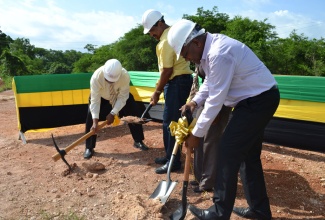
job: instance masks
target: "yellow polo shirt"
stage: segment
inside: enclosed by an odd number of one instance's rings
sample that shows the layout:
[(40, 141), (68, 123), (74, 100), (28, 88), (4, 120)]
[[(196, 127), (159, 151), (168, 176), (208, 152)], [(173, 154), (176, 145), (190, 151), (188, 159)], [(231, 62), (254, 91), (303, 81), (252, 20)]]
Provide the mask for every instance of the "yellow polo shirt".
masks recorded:
[(170, 27), (166, 29), (165, 30), (160, 38), (160, 40), (156, 47), (156, 52), (158, 60), (159, 73), (160, 72), (162, 72), (163, 68), (172, 68), (173, 66), (173, 72), (169, 80), (173, 79), (176, 75), (177, 76), (185, 74), (192, 74), (193, 72), (190, 68), (190, 62), (187, 62), (182, 56), (177, 60), (176, 54), (172, 48), (168, 43), (167, 38), (168, 32), (170, 29)]

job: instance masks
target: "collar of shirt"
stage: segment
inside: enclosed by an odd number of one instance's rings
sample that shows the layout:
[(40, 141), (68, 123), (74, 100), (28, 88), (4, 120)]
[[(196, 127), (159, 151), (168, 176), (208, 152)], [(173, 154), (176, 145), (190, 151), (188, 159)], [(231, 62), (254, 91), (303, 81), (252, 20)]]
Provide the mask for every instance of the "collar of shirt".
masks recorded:
[(201, 59), (201, 62), (206, 60), (208, 52), (209, 52), (212, 42), (212, 37), (210, 33), (208, 32), (207, 32), (205, 45), (204, 48)]
[(169, 30), (171, 27), (169, 27), (165, 29), (162, 34), (159, 40), (161, 40), (159, 41), (163, 40), (167, 39), (167, 37)]

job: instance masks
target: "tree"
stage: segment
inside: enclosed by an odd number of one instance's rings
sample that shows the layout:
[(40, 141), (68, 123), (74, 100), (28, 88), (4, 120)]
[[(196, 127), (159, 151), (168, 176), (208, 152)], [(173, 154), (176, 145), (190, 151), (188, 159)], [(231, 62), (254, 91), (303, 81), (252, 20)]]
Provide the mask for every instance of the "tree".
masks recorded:
[(52, 63), (48, 71), (48, 73), (53, 74), (64, 74), (69, 73), (71, 72), (71, 68), (68, 66), (62, 63), (55, 62), (53, 63)]
[(92, 53), (94, 53), (96, 49), (96, 45), (88, 44), (83, 48), (85, 49), (90, 53), (94, 54)]
[(34, 52), (35, 46), (30, 44), (30, 43), (29, 39), (23, 38), (17, 38), (11, 43), (10, 44), (10, 51), (13, 55), (20, 56), (23, 54), (27, 56), (31, 59), (33, 59), (35, 56)]
[(29, 74), (29, 72), (24, 63), (19, 57), (15, 56), (14, 56), (7, 50), (6, 50), (0, 55), (1, 66), (0, 70), (2, 75), (12, 76), (16, 76)]
[(261, 60), (264, 60), (265, 56), (269, 48), (267, 42), (268, 41), (277, 38), (277, 33), (272, 30), (276, 27), (272, 25), (267, 23), (266, 24), (267, 18), (262, 21), (253, 20), (253, 21), (248, 18), (243, 18), (240, 16), (236, 16), (228, 22), (226, 26), (226, 30), (221, 32), (222, 33), (240, 41), (244, 43), (252, 49)]
[(93, 72), (99, 67), (103, 65), (108, 59), (115, 58), (112, 54), (112, 52), (111, 45), (104, 45), (106, 46), (102, 46), (97, 49), (95, 49), (94, 54), (87, 53), (83, 54), (79, 60), (74, 63), (74, 67), (72, 72)]
[(212, 10), (203, 10), (203, 7), (198, 8), (197, 11), (196, 15), (192, 15), (184, 14), (182, 18), (190, 20), (200, 25), (205, 28), (207, 32), (214, 33), (219, 33), (222, 31), (224, 31), (229, 20), (229, 16), (227, 14), (223, 13), (219, 13), (218, 10), (217, 6), (214, 6)]
[(80, 59), (73, 64), (73, 68), (72, 73), (85, 72), (92, 72), (88, 69), (91, 69), (89, 68), (92, 64), (91, 60), (92, 56), (91, 54), (83, 54)]
[(120, 61), (127, 70), (140, 71), (158, 71), (158, 68), (156, 54), (156, 46), (158, 42), (153, 38), (148, 35), (143, 35), (143, 29), (142, 25), (138, 25), (138, 26), (127, 33), (115, 43), (112, 45), (113, 53), (116, 59), (120, 60)]
[(294, 75), (317, 76), (325, 76), (325, 42), (323, 38), (319, 40), (314, 39), (310, 40), (303, 34), (298, 35), (294, 30), (289, 38), (281, 39), (276, 39), (269, 42), (270, 47), (271, 49), (268, 55), (267, 65), (273, 73), (287, 75)]
[(9, 36), (8, 36), (0, 30), (0, 56), (4, 50), (9, 49), (9, 44), (13, 41), (11, 37)]

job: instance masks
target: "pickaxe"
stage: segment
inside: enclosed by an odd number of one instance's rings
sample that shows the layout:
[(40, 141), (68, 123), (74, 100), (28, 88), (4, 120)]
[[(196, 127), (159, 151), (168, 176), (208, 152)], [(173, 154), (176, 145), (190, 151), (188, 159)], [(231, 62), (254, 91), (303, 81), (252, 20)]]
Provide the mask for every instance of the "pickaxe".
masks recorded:
[[(53, 135), (52, 133), (52, 138), (55, 147), (58, 152), (58, 153), (52, 156), (52, 158), (54, 161), (58, 161), (61, 158), (64, 162), (69, 168), (70, 172), (72, 169), (68, 162), (66, 161), (65, 156), (67, 153), (79, 144), (84, 141), (91, 136), (95, 134), (96, 133), (92, 130), (65, 148), (61, 150), (59, 148), (56, 143), (54, 139)], [(99, 125), (98, 126), (98, 130), (102, 128), (106, 125), (107, 125), (107, 120)]]

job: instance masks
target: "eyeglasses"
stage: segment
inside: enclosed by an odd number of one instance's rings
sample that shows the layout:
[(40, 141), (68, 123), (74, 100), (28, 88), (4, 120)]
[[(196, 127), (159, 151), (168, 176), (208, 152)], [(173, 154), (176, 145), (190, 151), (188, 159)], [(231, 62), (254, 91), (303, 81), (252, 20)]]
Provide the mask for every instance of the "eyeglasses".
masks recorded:
[[(184, 59), (187, 59), (188, 53), (190, 49), (190, 46), (192, 42), (191, 40), (187, 45), (184, 45), (182, 50), (183, 52), (181, 52), (181, 56), (182, 55)], [(186, 49), (186, 52), (184, 52), (184, 48)]]

